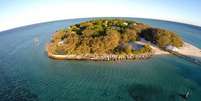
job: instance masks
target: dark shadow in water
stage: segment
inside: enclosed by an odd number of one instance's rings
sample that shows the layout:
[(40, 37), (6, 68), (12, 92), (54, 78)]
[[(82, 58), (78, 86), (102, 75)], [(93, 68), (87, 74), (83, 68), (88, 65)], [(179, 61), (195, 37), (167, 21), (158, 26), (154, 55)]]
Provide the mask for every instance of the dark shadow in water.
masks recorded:
[(20, 80), (19, 78), (10, 76), (8, 75), (7, 74), (3, 68), (0, 68), (0, 101), (39, 101), (38, 98), (38, 96), (29, 90), (26, 83), (28, 83), (24, 80)]
[(134, 84), (130, 86), (128, 90), (129, 94), (133, 99), (135, 101), (186, 101), (186, 100), (181, 98), (178, 93), (172, 91), (166, 90), (159, 86), (148, 85), (138, 84)]
[[(200, 76), (201, 72), (201, 68), (198, 67), (201, 67), (201, 65), (199, 64), (195, 64), (197, 65), (199, 65), (192, 68), (190, 64), (193, 63), (190, 61), (197, 61), (195, 60), (190, 60), (189, 62), (189, 59), (183, 58), (181, 58), (176, 56), (174, 57), (182, 59), (188, 62), (189, 64), (190, 65), (186, 65), (183, 61), (175, 61), (174, 59), (170, 60), (167, 61), (170, 62), (170, 63), (176, 65), (174, 66), (178, 68), (177, 69), (178, 73), (184, 77), (184, 78), (194, 82), (201, 87), (201, 78)], [(196, 58), (200, 58), (198, 57), (193, 57)], [(201, 62), (200, 60), (199, 62)], [(201, 58), (200, 59), (201, 61)], [(197, 67), (199, 68), (196, 68)]]
[(39, 101), (37, 95), (34, 94), (29, 90), (25, 88), (19, 87), (10, 87), (2, 89), (5, 90), (1, 92), (0, 95), (2, 101)]

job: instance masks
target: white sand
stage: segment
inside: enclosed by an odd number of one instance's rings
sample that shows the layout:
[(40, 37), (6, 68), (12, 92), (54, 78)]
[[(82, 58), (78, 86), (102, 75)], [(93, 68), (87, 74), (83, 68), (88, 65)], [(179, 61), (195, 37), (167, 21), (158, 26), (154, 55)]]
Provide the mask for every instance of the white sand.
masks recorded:
[(136, 42), (136, 43), (144, 45), (146, 44), (150, 45), (150, 46), (152, 49), (155, 55), (164, 55), (171, 54), (169, 52), (162, 50), (155, 45), (151, 43), (150, 42), (143, 39), (141, 39), (141, 40)]
[[(192, 58), (197, 59), (201, 61), (201, 49), (200, 49), (189, 43), (185, 42), (184, 41), (184, 46), (178, 49), (178, 53)], [(155, 55), (164, 55), (171, 54), (169, 52), (162, 50), (155, 45), (150, 43), (150, 42), (147, 41), (143, 39), (140, 39), (142, 40), (136, 43), (140, 44), (144, 44), (142, 45), (149, 44), (150, 46), (153, 50)]]
[(169, 52), (162, 50), (156, 46), (152, 44), (150, 46), (153, 50), (155, 55), (164, 55), (171, 54)]
[[(178, 49), (177, 53), (179, 53), (179, 54), (187, 56), (195, 59), (201, 62), (201, 49), (198, 48), (189, 43), (184, 42), (184, 46)], [(171, 54), (167, 51), (162, 50), (155, 45), (145, 40), (141, 39), (141, 41), (139, 41), (135, 42), (142, 45), (146, 45), (146, 44), (150, 45), (150, 46), (152, 49), (155, 55), (166, 55)], [(60, 56), (55, 55), (55, 58), (60, 57)], [(60, 58), (66, 58), (65, 56), (63, 57)]]
[(201, 49), (198, 48), (189, 43), (184, 42), (184, 46), (180, 48), (179, 47), (178, 53), (180, 53), (180, 54), (195, 58), (201, 60)]

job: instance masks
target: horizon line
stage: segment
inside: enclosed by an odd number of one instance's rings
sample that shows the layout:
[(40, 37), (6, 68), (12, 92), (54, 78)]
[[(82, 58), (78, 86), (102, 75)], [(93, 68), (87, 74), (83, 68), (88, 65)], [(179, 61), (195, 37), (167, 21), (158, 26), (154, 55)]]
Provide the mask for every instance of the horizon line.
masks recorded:
[(98, 16), (96, 17), (76, 17), (72, 18), (60, 19), (50, 20), (44, 21), (33, 23), (22, 25), (15, 27), (8, 28), (6, 29), (0, 30), (0, 33), (3, 32), (16, 29), (29, 26), (34, 25), (46, 23), (48, 23), (62, 21), (68, 20), (83, 19), (88, 19), (92, 18), (90, 19), (95, 18), (128, 18), (141, 19), (156, 20), (160, 21), (171, 22), (181, 24), (192, 26), (201, 28), (201, 25), (189, 23), (178, 21), (163, 19), (152, 18), (144, 17), (128, 17), (114, 16), (106, 16), (100, 17), (102, 16)]

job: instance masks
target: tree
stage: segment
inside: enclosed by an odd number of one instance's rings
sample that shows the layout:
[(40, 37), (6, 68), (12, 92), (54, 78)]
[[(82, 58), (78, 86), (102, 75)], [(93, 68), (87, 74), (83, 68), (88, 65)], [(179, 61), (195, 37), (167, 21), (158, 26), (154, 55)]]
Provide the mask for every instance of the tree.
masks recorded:
[(133, 46), (129, 44), (125, 44), (124, 48), (124, 52), (128, 54), (132, 54), (132, 49), (133, 51), (132, 47)]
[(76, 45), (77, 44), (79, 40), (79, 36), (75, 33), (69, 33), (67, 34), (66, 35), (66, 36), (63, 41), (64, 41), (63, 47), (65, 48), (65, 53), (73, 53), (74, 49), (75, 51)]
[(80, 22), (80, 27), (86, 27), (93, 26), (93, 23), (89, 22), (82, 22), (81, 24)]
[(85, 37), (81, 37), (83, 38), (80, 38), (79, 44), (77, 44), (77, 48), (75, 50), (77, 54), (84, 54), (88, 53), (89, 54), (91, 50), (90, 43), (90, 42), (89, 38)]
[(156, 35), (156, 39), (158, 45), (160, 45), (158, 46), (163, 48), (168, 45), (172, 45), (176, 47), (180, 47), (184, 44), (183, 43), (182, 39), (178, 36), (177, 37), (176, 33), (162, 29), (155, 29)]
[(172, 39), (171, 44), (176, 47), (182, 47), (183, 46), (183, 42), (181, 38), (175, 35), (172, 37)]
[(65, 35), (65, 31), (64, 30), (60, 30), (60, 31), (55, 32), (53, 36), (51, 41), (53, 42), (57, 42), (61, 41), (64, 35)]
[(109, 31), (108, 29), (106, 33), (107, 35), (106, 37), (105, 35), (103, 42), (104, 40), (105, 48), (108, 49), (108, 51), (111, 51), (112, 50), (119, 45), (120, 37), (120, 33), (119, 32), (115, 30), (109, 29)]
[(147, 52), (151, 52), (152, 50), (152, 48), (148, 45), (144, 45), (143, 49), (142, 47), (143, 53)]
[[(97, 20), (88, 21), (73, 25), (66, 29), (62, 29), (56, 32), (52, 38), (52, 44), (50, 48), (51, 48), (52, 52), (62, 54), (95, 54), (109, 54), (113, 53), (120, 54), (122, 53), (127, 54), (131, 54), (142, 53), (150, 51), (151, 49), (150, 47), (145, 45), (144, 47), (139, 50), (136, 51), (131, 48), (133, 47), (127, 43), (130, 41), (134, 41), (139, 40), (143, 36), (146, 40), (150, 41), (155, 44), (162, 48), (166, 47), (168, 45), (172, 45), (178, 47), (182, 47), (183, 43), (182, 39), (173, 32), (162, 29), (152, 28), (149, 26), (141, 23), (137, 23), (133, 21), (129, 21), (120, 19), (95, 19)], [(59, 44), (62, 43), (61, 45)]]
[(157, 39), (157, 43), (159, 47), (164, 48), (168, 45), (169, 45), (171, 41), (169, 37), (165, 36), (161, 36)]
[(157, 38), (155, 38), (157, 33), (156, 31), (155, 33), (156, 30), (152, 28), (150, 28), (142, 30), (140, 34), (138, 35), (141, 37), (146, 39), (144, 40), (151, 41), (153, 44), (155, 40), (156, 41), (155, 39)]
[(86, 29), (82, 31), (84, 37), (91, 37), (93, 35), (95, 35), (93, 34), (97, 32), (96, 31), (91, 29)]
[(137, 32), (134, 30), (130, 29), (126, 29), (125, 32), (127, 35), (128, 33), (127, 38), (128, 36), (128, 41), (136, 41), (137, 37)]
[(92, 40), (91, 47), (92, 45), (91, 49), (91, 53), (102, 54), (106, 52), (107, 50), (105, 47), (105, 43), (103, 41), (103, 37), (98, 37), (100, 38), (95, 38)]

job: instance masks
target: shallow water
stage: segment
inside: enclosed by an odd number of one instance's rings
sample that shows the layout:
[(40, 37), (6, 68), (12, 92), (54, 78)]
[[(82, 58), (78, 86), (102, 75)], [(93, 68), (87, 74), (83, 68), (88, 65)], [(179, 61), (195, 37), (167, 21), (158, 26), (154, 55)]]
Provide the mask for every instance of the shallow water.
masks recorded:
[[(60, 28), (65, 28), (72, 24), (78, 23), (81, 21), (85, 21), (90, 19), (74, 19), (70, 20), (58, 21), (33, 25), (28, 26), (1, 32), (0, 33), (0, 101), (112, 101), (110, 100), (117, 101), (184, 101), (180, 95), (185, 93), (190, 89), (190, 95), (187, 101), (201, 101), (201, 68), (200, 66), (171, 55), (167, 56), (155, 56), (151, 59), (139, 61), (100, 62), (84, 61), (66, 61), (48, 59), (44, 50), (46, 44), (50, 39), (53, 32)], [(145, 19), (131, 19), (146, 23), (156, 27), (169, 29), (178, 33), (187, 41), (201, 48), (201, 28), (177, 23)], [(36, 43), (33, 39), (37, 39), (40, 40)]]

